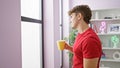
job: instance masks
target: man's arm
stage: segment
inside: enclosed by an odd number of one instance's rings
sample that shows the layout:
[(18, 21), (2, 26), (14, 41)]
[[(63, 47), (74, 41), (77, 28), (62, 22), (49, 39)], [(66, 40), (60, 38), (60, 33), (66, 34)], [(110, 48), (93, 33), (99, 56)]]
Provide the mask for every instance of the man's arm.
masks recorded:
[(84, 63), (84, 68), (97, 68), (97, 66), (99, 58), (94, 58), (90, 59), (84, 58), (83, 65)]

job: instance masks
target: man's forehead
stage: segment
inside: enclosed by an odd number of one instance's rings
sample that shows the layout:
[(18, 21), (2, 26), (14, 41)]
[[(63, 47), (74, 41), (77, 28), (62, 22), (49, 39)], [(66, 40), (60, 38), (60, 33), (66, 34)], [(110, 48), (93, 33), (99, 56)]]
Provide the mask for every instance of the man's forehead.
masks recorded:
[(76, 13), (72, 13), (70, 16), (76, 15)]

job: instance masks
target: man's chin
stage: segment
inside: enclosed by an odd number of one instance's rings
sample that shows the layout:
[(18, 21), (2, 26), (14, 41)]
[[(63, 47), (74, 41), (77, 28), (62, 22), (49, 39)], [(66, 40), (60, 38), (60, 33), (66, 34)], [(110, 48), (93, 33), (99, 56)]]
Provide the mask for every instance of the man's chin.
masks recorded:
[(75, 29), (75, 27), (72, 27), (72, 29)]

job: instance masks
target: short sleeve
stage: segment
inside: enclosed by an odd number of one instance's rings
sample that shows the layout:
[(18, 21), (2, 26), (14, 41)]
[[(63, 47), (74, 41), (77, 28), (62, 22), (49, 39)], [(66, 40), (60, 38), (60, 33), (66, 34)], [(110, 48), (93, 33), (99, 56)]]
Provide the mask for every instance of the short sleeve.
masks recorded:
[(89, 38), (83, 42), (82, 50), (83, 54), (83, 58), (96, 58), (101, 56), (101, 52), (100, 48), (101, 50), (101, 45), (99, 41), (99, 40), (93, 38)]

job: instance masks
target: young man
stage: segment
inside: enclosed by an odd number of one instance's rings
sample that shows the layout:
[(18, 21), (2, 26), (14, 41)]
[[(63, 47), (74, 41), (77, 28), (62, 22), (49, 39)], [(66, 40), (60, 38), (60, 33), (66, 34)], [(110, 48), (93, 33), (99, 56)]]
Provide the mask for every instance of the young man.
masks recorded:
[(72, 52), (73, 54), (73, 68), (99, 68), (99, 64), (102, 52), (102, 49), (100, 40), (94, 31), (90, 28), (88, 24), (90, 23), (90, 20), (92, 15), (91, 10), (88, 5), (80, 5), (75, 7), (69, 11), (69, 14), (71, 18), (71, 27), (74, 29), (78, 30), (78, 33), (75, 40), (73, 47), (69, 46), (66, 42), (65, 49), (66, 49)]

